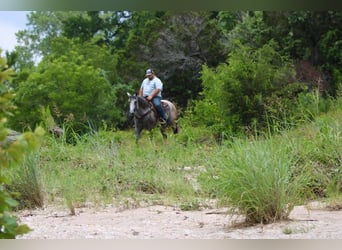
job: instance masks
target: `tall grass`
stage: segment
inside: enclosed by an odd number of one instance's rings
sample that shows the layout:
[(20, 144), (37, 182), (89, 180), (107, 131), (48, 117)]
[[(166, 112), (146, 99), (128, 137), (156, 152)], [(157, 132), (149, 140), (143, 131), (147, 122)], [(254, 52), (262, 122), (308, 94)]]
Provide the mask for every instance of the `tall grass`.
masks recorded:
[(295, 129), (284, 131), (278, 135), (270, 136), (266, 138), (246, 139), (237, 139), (232, 142), (226, 143), (226, 147), (222, 147), (215, 160), (208, 165), (208, 172), (201, 176), (200, 181), (212, 197), (219, 199), (222, 203), (229, 204), (246, 216), (246, 220), (250, 222), (261, 222), (266, 223), (281, 219), (286, 219), (293, 206), (309, 199), (334, 196), (342, 191), (342, 115), (341, 107), (337, 107), (327, 114), (317, 116), (314, 121), (309, 122)]
[(32, 154), (28, 154), (20, 165), (13, 168), (9, 175), (12, 181), (9, 187), (13, 192), (17, 192), (20, 196), (18, 198), (19, 204), (18, 208), (22, 208), (26, 207), (31, 208), (42, 207), (44, 204), (44, 197), (43, 190), (39, 168), (38, 166), (39, 162), (39, 154), (35, 153), (30, 153)]
[(308, 181), (307, 186), (319, 197), (326, 197), (330, 195), (328, 191), (330, 185), (342, 190), (342, 124), (341, 111), (334, 111), (329, 113), (329, 115), (322, 115), (316, 118), (316, 121), (308, 125), (302, 127), (289, 133), (289, 136), (295, 138), (299, 141), (300, 145), (295, 153), (299, 163), (299, 169), (310, 173), (310, 177)]
[(302, 193), (303, 176), (292, 176), (292, 170), (296, 163), (296, 159), (292, 155), (291, 143), (285, 143), (280, 140), (271, 138), (267, 140), (251, 141), (239, 139), (230, 144), (230, 148), (224, 152), (224, 156), (219, 159), (209, 172), (211, 176), (212, 180), (206, 183), (210, 183), (210, 187), (216, 191), (217, 198), (225, 200), (242, 214), (246, 216), (246, 221), (253, 223), (269, 223), (278, 220), (287, 218), (294, 205), (299, 203), (301, 199), (299, 194)]
[(139, 145), (135, 145), (133, 131), (126, 132), (120, 131), (115, 132), (102, 131), (92, 135), (85, 135), (72, 140), (77, 142), (69, 145), (64, 138), (47, 137), (46, 142), (42, 149), (40, 166), (47, 202), (64, 202), (71, 210), (88, 202), (96, 204), (122, 202), (122, 200), (129, 200), (135, 204), (147, 200), (151, 203), (161, 203), (165, 204), (186, 202), (197, 199), (198, 195), (185, 176), (184, 167), (200, 165), (203, 159), (202, 152), (191, 146), (181, 146), (176, 137), (170, 137), (167, 141), (163, 141), (160, 135), (156, 133), (152, 142), (147, 135), (139, 141)]

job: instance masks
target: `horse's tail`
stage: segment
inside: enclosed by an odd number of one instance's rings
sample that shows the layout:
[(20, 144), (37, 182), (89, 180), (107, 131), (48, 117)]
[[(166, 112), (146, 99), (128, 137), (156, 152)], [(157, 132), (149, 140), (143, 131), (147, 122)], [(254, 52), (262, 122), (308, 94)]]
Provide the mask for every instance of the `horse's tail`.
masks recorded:
[(179, 114), (175, 105), (171, 102), (167, 100), (162, 100), (163, 102), (167, 104), (169, 108), (168, 111), (169, 111), (168, 115), (169, 119), (169, 122), (173, 129), (174, 134), (177, 134), (179, 131), (179, 129), (177, 121)]

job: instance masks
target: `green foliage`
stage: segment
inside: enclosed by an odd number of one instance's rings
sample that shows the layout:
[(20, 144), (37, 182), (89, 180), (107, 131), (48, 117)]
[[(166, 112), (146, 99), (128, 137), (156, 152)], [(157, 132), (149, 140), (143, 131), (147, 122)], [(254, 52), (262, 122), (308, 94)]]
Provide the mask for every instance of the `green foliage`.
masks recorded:
[(84, 57), (84, 63), (92, 66), (95, 68), (100, 70), (102, 75), (112, 84), (116, 83), (118, 80), (118, 76), (115, 68), (117, 64), (117, 58), (111, 54), (107, 47), (103, 45), (98, 45), (96, 38), (85, 42), (78, 38), (69, 39), (65, 37), (57, 37), (52, 40), (51, 45), (51, 50), (49, 56), (49, 61), (57, 59), (61, 57), (72, 58), (76, 55)]
[[(113, 122), (116, 127), (127, 127), (122, 114), (126, 107), (122, 101), (122, 89), (137, 90), (147, 67), (153, 67), (165, 84), (164, 97), (174, 101), (184, 109), (193, 100), (202, 100), (206, 112), (213, 108), (213, 100), (203, 100), (207, 96), (199, 94), (202, 90), (200, 71), (204, 65), (212, 69), (223, 63), (228, 65), (235, 64), (236, 74), (242, 75), (229, 76), (239, 82), (241, 78), (243, 88), (249, 87), (248, 93), (236, 96), (235, 104), (242, 108), (220, 106), (232, 116), (231, 121), (220, 120), (218, 125), (212, 127), (215, 134), (222, 134), (222, 130), (228, 130), (227, 134), (255, 127), (265, 126), (267, 120), (262, 103), (279, 103), (284, 109), (291, 105), (291, 100), (279, 98), (279, 88), (275, 88), (267, 81), (272, 81), (270, 74), (274, 74), (285, 66), (285, 57), (290, 58), (295, 65), (304, 60), (314, 67), (319, 76), (314, 79), (300, 79), (300, 72), (295, 76), (291, 73), (292, 81), (309, 85), (319, 85), (320, 91), (336, 97), (341, 75), (341, 44), (340, 40), (341, 12), (337, 11), (222, 11), (218, 12), (208, 11), (201, 12), (147, 11), (37, 11), (29, 13), (27, 30), (18, 32), (17, 36), (22, 46), (17, 47), (17, 52), (9, 57), (18, 70), (22, 71), (26, 68), (35, 68), (32, 61), (35, 55), (41, 56), (45, 63), (56, 60), (60, 57), (80, 55), (92, 66), (99, 69), (111, 86), (120, 90), (111, 94), (116, 97), (104, 99), (105, 105), (109, 110), (109, 102), (116, 110), (105, 115), (107, 123)], [(12, 87), (17, 88), (21, 82), (26, 82), (27, 76), (25, 72), (18, 72), (18, 78)], [(260, 66), (268, 60), (269, 64), (276, 63), (274, 68)], [(284, 76), (282, 88), (287, 88), (288, 79)], [(277, 53), (265, 52), (268, 46), (272, 47)], [(239, 43), (246, 47), (246, 59)], [(22, 127), (28, 124), (16, 122), (12, 123)], [(258, 58), (256, 50), (265, 54)], [(270, 44), (271, 40), (276, 41), (278, 47)], [(102, 123), (103, 116), (99, 116), (100, 120), (92, 123)], [(241, 57), (239, 62), (234, 58), (234, 54)], [(270, 98), (272, 90), (278, 92)], [(279, 66), (279, 56), (284, 64)], [(256, 60), (259, 66), (252, 66)], [(292, 109), (286, 117), (292, 116)], [(234, 115), (242, 110), (244, 114)], [(251, 105), (255, 105), (255, 109), (249, 109)], [(227, 59), (228, 52), (232, 56)], [(256, 81), (258, 86), (254, 90)], [(262, 84), (265, 88), (261, 91)], [(207, 123), (212, 123), (216, 118)], [(270, 60), (274, 55), (274, 61)], [(261, 57), (265, 59), (262, 63)]]
[[(9, 80), (13, 71), (7, 68), (6, 60), (0, 56), (0, 229), (0, 239), (12, 239), (19, 235), (27, 233), (30, 229), (25, 225), (19, 225), (16, 217), (11, 214), (11, 212), (18, 204), (14, 198), (15, 194), (7, 190), (6, 186), (10, 184), (9, 180), (4, 174), (6, 169), (12, 167), (16, 164), (20, 163), (24, 158), (27, 152), (37, 150), (40, 143), (39, 138), (43, 133), (42, 128), (37, 128), (35, 132), (28, 132), (18, 135), (14, 138), (9, 137), (10, 131), (6, 126), (7, 118), (6, 118), (14, 107), (11, 101), (13, 94), (9, 92), (6, 84)], [(1, 56), (1, 48), (0, 50), (0, 54)]]
[(66, 16), (75, 14), (75, 12), (55, 11), (32, 11), (27, 17), (28, 20), (27, 25), (27, 29), (18, 31), (16, 35), (20, 46), (15, 47), (18, 52), (18, 61), (17, 59), (18, 68), (22, 70), (26, 68), (26, 69), (30, 69), (34, 68), (35, 60), (39, 57), (43, 57), (49, 54), (50, 50), (51, 40), (58, 36), (61, 31), (62, 21)]
[(25, 224), (19, 225), (17, 221), (17, 218), (12, 215), (9, 213), (13, 208), (17, 206), (17, 202), (13, 199), (13, 194), (4, 189), (3, 184), (5, 181), (4, 179), (0, 178), (1, 183), (2, 183), (0, 187), (0, 227), (1, 225), (0, 239), (14, 239), (17, 235), (21, 235), (29, 232), (30, 230)]
[(232, 30), (234, 29), (236, 25), (240, 22), (240, 19), (244, 12), (240, 11), (220, 11), (218, 14), (218, 24), (222, 31), (227, 34)]
[(130, 12), (126, 11), (79, 11), (74, 15), (70, 15), (62, 20), (63, 25), (62, 30), (62, 34), (67, 37), (71, 39), (78, 38), (83, 42), (87, 42), (92, 40), (96, 40), (96, 45), (102, 45), (109, 46), (114, 43), (118, 44), (119, 42), (116, 40), (121, 40), (121, 35), (120, 31), (125, 24), (124, 24), (123, 20), (127, 19), (130, 15)]
[(324, 197), (329, 196), (328, 188), (334, 185), (337, 187), (337, 190), (342, 190), (341, 160), (342, 158), (341, 127), (342, 121), (340, 117), (341, 111), (331, 112), (328, 115), (322, 115), (318, 117), (311, 128), (304, 132), (303, 129), (294, 133), (301, 133), (307, 135), (301, 141), (301, 145), (296, 153), (302, 170), (310, 173), (310, 178), (308, 179), (307, 186), (309, 186), (318, 197)]
[(236, 49), (238, 49), (236, 42), (237, 41), (250, 48), (257, 49), (261, 47), (266, 44), (270, 40), (274, 38), (271, 36), (267, 36), (267, 28), (263, 20), (263, 16), (264, 12), (260, 11), (247, 11), (245, 12), (240, 12), (238, 17), (236, 23), (233, 27), (229, 27), (228, 29), (224, 31), (225, 35), (227, 41), (226, 41), (225, 45), (230, 52), (232, 52)]
[(216, 144), (216, 139), (212, 133), (208, 131), (208, 130), (205, 126), (201, 125), (194, 119), (192, 113), (194, 112), (190, 109), (189, 109), (185, 111), (185, 116), (177, 121), (181, 124), (181, 131), (182, 132), (177, 135), (177, 141), (182, 145), (190, 147), (203, 144), (208, 145)]
[(53, 107), (52, 114), (55, 120), (60, 126), (65, 122), (77, 133), (83, 133), (93, 129), (97, 129), (104, 121), (111, 124), (111, 120), (119, 119), (120, 115), (120, 110), (112, 108), (112, 103), (114, 99), (112, 88), (106, 77), (101, 70), (93, 66), (96, 61), (88, 60), (85, 56), (74, 51), (70, 51), (66, 55), (56, 58), (53, 57), (44, 59), (37, 68), (37, 71), (30, 74), (26, 81), (21, 83), (15, 99), (18, 109), (16, 116), (11, 120), (12, 124), (23, 124), (27, 127), (32, 127), (41, 122), (40, 111), (42, 107)]
[[(199, 124), (203, 124), (210, 128), (211, 132), (215, 135), (217, 135), (229, 129), (228, 127), (225, 127), (224, 111), (223, 106), (222, 94), (223, 82), (220, 74), (216, 74), (205, 65), (203, 68), (202, 73), (203, 90), (202, 94), (204, 98), (201, 100), (194, 102), (194, 113), (193, 117)], [(221, 68), (225, 66), (222, 65), (218, 66), (217, 71), (221, 71)], [(234, 119), (231, 115), (230, 119)]]
[(32, 153), (27, 155), (21, 164), (18, 164), (18, 166), (12, 168), (12, 171), (7, 171), (8, 173), (7, 175), (11, 182), (8, 186), (8, 190), (14, 193), (19, 193), (20, 195), (16, 199), (18, 202), (18, 209), (27, 208), (34, 209), (32, 208), (42, 207), (44, 203), (43, 187), (42, 186), (39, 169), (39, 155), (36, 153)]
[(74, 215), (76, 209), (90, 203), (97, 205), (112, 203), (127, 208), (137, 207), (143, 204), (168, 204), (176, 205), (183, 210), (195, 210), (206, 206), (209, 199), (215, 199), (219, 204), (231, 207), (234, 212), (238, 211), (246, 215), (247, 221), (269, 223), (287, 217), (293, 206), (322, 194), (329, 197), (339, 191), (341, 180), (341, 111), (336, 106), (336, 112), (319, 118), (298, 129), (267, 138), (262, 137), (222, 140), (220, 145), (216, 144), (210, 133), (203, 127), (196, 126), (196, 121), (192, 120), (190, 114), (181, 119), (182, 133), (176, 136), (170, 136), (167, 141), (163, 141), (159, 131), (155, 131), (153, 141), (144, 136), (139, 145), (135, 145), (133, 131), (110, 131), (106, 128), (91, 135), (74, 135), (74, 144), (69, 144), (66, 137), (56, 138), (47, 135), (40, 152), (39, 165), (39, 180), (47, 201), (53, 204), (63, 201)]
[(323, 98), (317, 89), (309, 92), (307, 87), (305, 84), (297, 83), (292, 83), (282, 89), (276, 94), (272, 95), (267, 101), (265, 106), (268, 128), (268, 132), (275, 133), (285, 130), (290, 129), (310, 121), (312, 121), (321, 114), (329, 111), (332, 105), (332, 99), (328, 98)]
[(314, 121), (306, 120), (306, 124), (286, 132), (282, 131), (281, 135), (264, 138), (258, 137), (254, 139), (235, 139), (231, 141), (223, 141), (223, 147), (216, 151), (217, 156), (211, 156), (210, 162), (207, 166), (207, 172), (203, 172), (199, 178), (204, 192), (208, 192), (212, 198), (216, 198), (223, 204), (231, 206), (246, 216), (247, 222), (264, 223), (286, 218), (294, 205), (299, 204), (307, 199), (312, 199), (324, 197), (334, 197), (342, 191), (341, 158), (341, 107), (337, 101), (331, 106), (329, 114), (317, 114)]
[(230, 53), (227, 64), (222, 64), (213, 70), (203, 67), (202, 75), (203, 93), (204, 99), (196, 102), (195, 112), (199, 120), (202, 120), (205, 125), (213, 127), (214, 131), (220, 132), (235, 133), (243, 130), (247, 127), (255, 126), (259, 130), (266, 126), (266, 114), (265, 110), (267, 102), (274, 92), (286, 86), (289, 78), (293, 73), (291, 66), (276, 50), (276, 44), (271, 42), (254, 51), (247, 47), (240, 44), (238, 49)]
[(185, 108), (189, 99), (195, 99), (198, 93), (201, 89), (199, 78), (199, 74), (202, 64), (206, 63), (210, 66), (216, 66), (220, 60), (225, 59), (225, 52), (221, 42), (222, 33), (217, 25), (217, 20), (211, 17), (212, 12), (174, 12), (170, 11), (165, 13), (155, 12), (134, 12), (132, 16), (130, 29), (125, 48), (119, 52), (120, 59), (117, 71), (121, 73), (124, 82), (132, 82), (137, 81), (140, 83), (144, 74), (144, 70), (148, 67), (154, 68), (157, 75), (165, 82), (163, 93), (165, 98), (171, 99), (181, 106)]
[[(215, 198), (246, 215), (248, 221), (265, 223), (286, 218), (294, 205), (306, 198), (337, 195), (341, 190), (341, 112), (334, 110), (342, 107), (340, 98), (334, 101), (321, 93), (329, 93), (335, 98), (341, 95), (341, 12), (335, 11), (314, 12), (310, 11), (166, 12), (143, 11), (139, 12), (63, 12), (48, 11), (30, 13), (28, 30), (17, 33), (22, 46), (17, 48), (15, 53), (7, 56), (9, 66), (13, 65), (17, 71), (15, 81), (9, 81), (7, 69), (1, 68), (0, 81), (5, 81), (0, 87), (0, 216), (0, 226), (4, 225), (7, 231), (1, 237), (12, 238), (28, 229), (18, 225), (15, 218), (8, 215), (18, 205), (36, 206), (30, 201), (42, 200), (41, 193), (46, 194), (49, 202), (57, 202), (62, 198), (71, 211), (89, 201), (97, 203), (114, 202), (138, 205), (141, 201), (153, 203), (178, 204), (182, 210), (199, 209), (207, 198)], [(158, 137), (151, 141), (143, 139), (138, 147), (134, 143), (134, 132), (110, 131), (113, 127), (124, 128), (127, 107), (126, 92), (137, 90), (147, 67), (153, 67), (165, 83), (164, 97), (174, 100), (186, 110), (181, 120), (181, 133), (164, 142)], [(5, 125), (20, 130), (42, 123), (47, 128), (56, 124), (61, 125), (66, 132), (60, 139), (47, 136), (38, 158), (33, 153), (26, 157), (25, 153), (39, 146), (38, 135), (40, 131), (22, 134), (12, 143), (6, 141), (9, 131)], [(311, 67), (312, 78), (301, 78), (300, 70), (291, 64), (306, 60)], [(10, 101), (13, 95), (7, 89), (16, 90), (17, 111)], [(33, 65), (33, 54), (42, 56), (40, 65)], [(280, 131), (280, 137), (260, 138), (264, 134), (270, 135)], [(321, 115), (332, 110), (336, 112), (331, 118)], [(289, 130), (304, 122), (309, 122), (307, 126)], [(244, 133), (254, 140), (239, 140), (233, 138), (245, 138)], [(35, 187), (33, 193), (26, 192), (28, 186)], [(21, 192), (21, 196), (15, 195), (12, 191)]]
[[(334, 76), (334, 70), (341, 68), (341, 32), (340, 28), (342, 21), (342, 13), (339, 11), (290, 11), (276, 12), (264, 12), (262, 17), (267, 28), (267, 36), (272, 38), (278, 42), (282, 49), (282, 51), (297, 61), (304, 60), (310, 61), (313, 65), (322, 70), (325, 77), (324, 81), (328, 80), (325, 84), (326, 91), (335, 96), (337, 87), (335, 83), (337, 79)], [(326, 79), (331, 77), (331, 80)]]

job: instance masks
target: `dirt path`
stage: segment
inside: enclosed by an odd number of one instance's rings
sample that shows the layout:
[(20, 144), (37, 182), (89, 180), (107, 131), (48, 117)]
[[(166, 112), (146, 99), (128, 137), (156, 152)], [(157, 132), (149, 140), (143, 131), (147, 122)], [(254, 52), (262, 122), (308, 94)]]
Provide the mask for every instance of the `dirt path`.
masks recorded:
[(182, 211), (178, 208), (167, 206), (154, 206), (125, 210), (120, 210), (112, 206), (104, 208), (94, 208), (88, 207), (76, 209), (76, 216), (70, 216), (68, 210), (49, 207), (42, 209), (21, 211), (18, 216), (21, 222), (27, 224), (33, 231), (19, 238), (26, 239), (84, 239), (88, 238), (109, 239), (232, 239), (342, 239), (342, 210), (330, 211), (324, 209), (317, 203), (313, 205), (295, 207), (290, 216), (291, 220), (279, 222), (267, 225), (258, 225), (250, 227), (239, 227), (235, 224), (243, 219), (235, 216), (227, 215), (227, 209), (204, 209), (200, 211)]

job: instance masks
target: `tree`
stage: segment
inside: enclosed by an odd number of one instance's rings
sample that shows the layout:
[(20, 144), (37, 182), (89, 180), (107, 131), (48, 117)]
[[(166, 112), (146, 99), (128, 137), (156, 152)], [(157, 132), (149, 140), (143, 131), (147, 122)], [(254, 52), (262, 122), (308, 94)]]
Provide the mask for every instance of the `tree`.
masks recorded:
[(70, 16), (63, 20), (62, 21), (62, 34), (68, 38), (79, 38), (83, 42), (95, 40), (97, 45), (105, 45), (108, 47), (115, 46), (116, 48), (123, 47), (119, 44), (121, 43), (121, 32), (122, 26), (125, 26), (125, 20), (130, 17), (130, 12), (126, 11), (90, 11), (86, 12), (80, 12), (76, 15)]
[[(40, 143), (39, 140), (43, 133), (42, 129), (38, 127), (34, 132), (27, 132), (17, 136), (8, 136), (11, 134), (11, 130), (6, 127), (7, 118), (11, 113), (14, 107), (11, 101), (13, 97), (13, 93), (10, 92), (5, 83), (10, 80), (14, 70), (8, 68), (5, 58), (0, 57), (0, 239), (13, 239), (18, 235), (27, 233), (30, 229), (25, 225), (19, 225), (17, 219), (11, 212), (18, 204), (15, 198), (15, 194), (10, 192), (6, 189), (6, 185), (11, 184), (4, 174), (6, 168), (12, 167), (16, 164), (20, 163), (28, 152), (33, 151), (38, 149)], [(1, 56), (1, 48), (0, 50), (0, 54)]]
[(214, 69), (210, 69), (205, 66), (202, 72), (203, 95), (204, 99), (197, 101), (194, 110), (198, 121), (202, 121), (208, 126), (212, 128), (217, 135), (223, 132), (229, 133), (244, 132), (244, 129), (255, 126), (259, 129), (266, 127), (266, 107), (269, 100), (276, 91), (279, 91), (291, 81), (293, 74), (293, 69), (290, 63), (276, 51), (277, 45), (272, 41), (259, 49), (255, 50), (241, 44), (236, 45), (237, 49), (230, 53), (226, 63), (220, 65)]
[(92, 46), (87, 49), (87, 44), (81, 49), (78, 45), (65, 39), (64, 48), (68, 51), (64, 54), (57, 57), (55, 53), (45, 57), (37, 67), (36, 71), (31, 73), (25, 81), (20, 83), (15, 100), (18, 110), (15, 117), (10, 121), (23, 127), (32, 127), (41, 122), (40, 111), (42, 107), (51, 107), (53, 116), (61, 127), (64, 123), (68, 123), (76, 133), (83, 133), (100, 127), (103, 121), (112, 124), (120, 118), (120, 111), (113, 106), (114, 99), (112, 86), (108, 80), (108, 75), (103, 69), (95, 67), (95, 63), (100, 56), (105, 56), (105, 51), (103, 51), (97, 46), (98, 57), (93, 58), (94, 62), (79, 51), (84, 50), (89, 53), (96, 52)]
[(217, 19), (211, 16), (212, 12), (190, 12), (142, 13), (138, 12), (133, 14), (133, 19), (142, 20), (135, 29), (131, 30), (125, 49), (120, 55), (120, 62), (118, 70), (125, 76), (125, 81), (130, 82), (137, 81), (137, 86), (144, 74), (144, 70), (148, 67), (153, 67), (158, 75), (165, 83), (164, 96), (172, 99), (181, 106), (186, 106), (189, 99), (196, 98), (201, 88), (200, 80), (199, 80), (201, 68), (204, 63), (210, 66), (217, 66), (218, 62), (224, 59), (226, 55), (220, 42), (221, 37), (221, 33), (217, 25)]
[(235, 20), (235, 25), (223, 31), (226, 40), (225, 45), (228, 51), (228, 52), (232, 52), (236, 49), (238, 49), (237, 45), (237, 41), (242, 44), (247, 46), (253, 49), (257, 49), (261, 47), (270, 40), (272, 39), (272, 36), (266, 36), (268, 30), (263, 20), (263, 11), (248, 11), (246, 12), (239, 12), (239, 14)]
[(342, 24), (342, 12), (338, 11), (285, 11), (283, 12), (263, 12), (263, 18), (264, 22), (268, 28), (267, 36), (272, 38), (278, 42), (283, 51), (298, 62), (303, 60), (307, 61), (314, 67), (321, 71), (323, 76), (323, 85), (322, 89), (335, 96), (338, 87), (336, 84), (341, 76), (342, 56), (342, 45), (341, 41), (342, 33), (340, 28)]
[(125, 24), (125, 21), (128, 17), (130, 12), (126, 11), (39, 11), (33, 11), (28, 16), (28, 22), (25, 30), (21, 30), (16, 34), (20, 45), (17, 48), (20, 56), (18, 61), (21, 66), (32, 66), (34, 62), (50, 54), (52, 44), (55, 38), (63, 36), (72, 39), (78, 39), (83, 42), (92, 42), (100, 46), (104, 45), (108, 47), (112, 46), (116, 46), (122, 43), (122, 28)]
[(70, 11), (32, 11), (28, 16), (28, 22), (26, 25), (27, 29), (19, 31), (16, 35), (19, 43), (26, 51), (29, 51), (29, 54), (43, 57), (50, 53), (50, 49), (51, 41), (55, 38), (61, 35), (62, 31), (63, 24), (63, 20), (67, 19), (68, 17), (77, 15), (80, 12)]
[[(78, 63), (93, 67), (95, 75), (100, 75), (107, 84), (103, 91), (107, 94), (102, 96), (102, 103), (96, 107), (87, 105), (95, 112), (96, 110), (100, 115), (92, 116), (93, 127), (97, 127), (104, 121), (110, 126), (118, 127), (123, 125), (127, 119), (125, 114), (127, 101), (121, 97), (126, 97), (126, 92), (131, 90), (128, 85), (123, 85), (116, 69), (118, 56), (111, 53), (116, 50), (111, 48), (114, 42), (120, 42), (120, 39), (124, 39), (124, 35), (120, 35), (121, 24), (128, 16), (130, 12), (86, 12), (80, 11), (58, 12), (48, 12), (33, 12), (29, 17), (28, 28), (17, 35), (22, 43), (25, 43), (26, 47), (22, 46), (17, 47), (18, 56), (15, 65), (18, 65), (18, 72), (17, 76), (11, 84), (14, 89), (24, 89), (28, 86), (26, 81), (34, 79), (42, 72), (46, 71), (46, 66), (59, 61), (65, 63), (70, 59), (70, 63), (76, 60), (82, 60)], [(27, 107), (24, 104), (27, 100), (20, 99), (20, 94), (27, 93), (20, 90), (17, 95), (16, 102), (19, 107), (16, 117), (11, 119), (11, 124), (17, 128), (28, 126), (30, 127), (37, 123), (40, 119), (38, 106), (43, 106), (47, 105), (52, 108), (56, 105), (51, 103), (51, 99), (44, 97), (38, 97), (35, 102), (42, 101), (40, 104), (35, 104), (27, 103)], [(43, 66), (40, 64), (37, 68), (32, 61), (32, 54), (36, 54), (41, 56), (40, 60), (47, 65)], [(33, 108), (30, 116), (24, 116), (21, 110), (29, 110), (29, 108)], [(66, 117), (60, 118), (55, 117), (60, 125)], [(49, 85), (48, 82), (40, 81), (40, 85)], [(70, 76), (65, 75), (65, 83)], [(87, 106), (81, 106), (81, 109), (86, 109)], [(89, 115), (90, 110), (87, 110), (87, 115)], [(35, 76), (31, 76), (34, 71)], [(35, 88), (33, 84), (30, 88)], [(33, 92), (26, 89), (29, 93)], [(83, 120), (81, 124), (85, 125)], [(75, 110), (71, 113), (75, 114)], [(59, 100), (64, 100), (63, 97)]]

